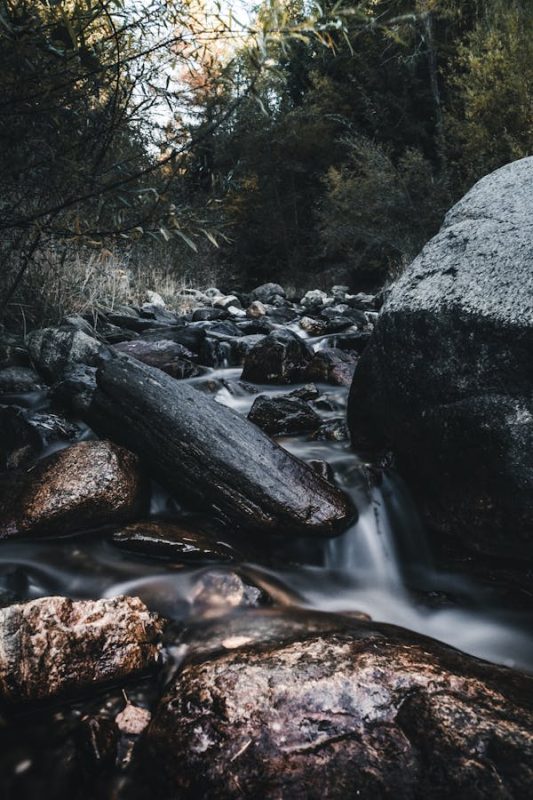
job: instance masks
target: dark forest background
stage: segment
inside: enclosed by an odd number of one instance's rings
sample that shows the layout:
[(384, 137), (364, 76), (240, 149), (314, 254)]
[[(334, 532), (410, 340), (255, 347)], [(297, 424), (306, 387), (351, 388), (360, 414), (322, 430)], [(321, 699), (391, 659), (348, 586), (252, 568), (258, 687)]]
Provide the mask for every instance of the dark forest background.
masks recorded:
[(67, 311), (107, 306), (151, 288), (170, 298), (187, 285), (249, 288), (266, 280), (279, 280), (294, 291), (345, 282), (355, 289), (374, 288), (398, 272), (439, 228), (446, 210), (479, 178), (503, 164), (533, 153), (533, 3), (529, 0), (368, 0), (357, 2), (269, 2), (256, 6), (159, 0), (140, 3), (102, 0), (0, 0), (0, 284), (3, 321), (32, 324), (61, 317)]

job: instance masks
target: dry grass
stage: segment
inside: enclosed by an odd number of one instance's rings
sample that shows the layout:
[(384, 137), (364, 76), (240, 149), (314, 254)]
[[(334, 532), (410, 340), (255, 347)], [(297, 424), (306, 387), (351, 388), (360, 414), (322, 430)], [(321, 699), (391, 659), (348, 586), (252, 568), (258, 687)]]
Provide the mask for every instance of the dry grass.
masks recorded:
[(203, 289), (217, 284), (218, 274), (212, 254), (189, 254), (157, 247), (132, 250), (104, 249), (97, 251), (75, 246), (63, 247), (50, 246), (40, 250), (34, 257), (20, 290), (10, 305), (10, 319), (17, 325), (31, 326), (58, 323), (65, 316), (73, 313), (96, 315), (106, 309), (112, 309), (122, 304), (141, 304), (147, 300), (146, 293), (150, 290), (159, 293), (169, 308), (185, 312), (190, 309), (192, 302), (188, 289)]

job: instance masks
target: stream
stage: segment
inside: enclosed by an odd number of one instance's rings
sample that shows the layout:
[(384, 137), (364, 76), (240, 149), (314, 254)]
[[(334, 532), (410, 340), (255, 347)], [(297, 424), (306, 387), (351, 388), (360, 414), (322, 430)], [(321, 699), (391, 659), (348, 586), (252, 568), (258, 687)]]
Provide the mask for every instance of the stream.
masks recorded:
[[(329, 540), (284, 539), (282, 535), (274, 543), (275, 558), (255, 558), (238, 565), (216, 565), (217, 570), (236, 572), (247, 582), (261, 588), (279, 605), (370, 616), (375, 621), (392, 623), (445, 642), (469, 654), (512, 667), (533, 671), (533, 640), (525, 613), (502, 607), (497, 593), (461, 575), (443, 571), (434, 560), (425, 530), (406, 486), (394, 472), (386, 472), (378, 486), (368, 479), (369, 471), (346, 442), (317, 441), (302, 436), (278, 438), (281, 445), (305, 461), (316, 460), (326, 461), (334, 472), (336, 483), (353, 498), (360, 518), (342, 536)], [(126, 594), (140, 596), (149, 607), (180, 623), (199, 613), (195, 602), (201, 577), (214, 566), (184, 566), (127, 553), (112, 545), (105, 530), (58, 538), (40, 538), (5, 541), (0, 544), (0, 588), (27, 600), (55, 594), (76, 598), (98, 598)], [(191, 380), (215, 396), (216, 401), (246, 415), (256, 396), (239, 382), (241, 369), (221, 368)], [(154, 518), (177, 519), (188, 513), (159, 486), (152, 484), (151, 514)], [(325, 407), (319, 412), (324, 419), (337, 418), (344, 414), (348, 390), (319, 384)], [(17, 403), (40, 409), (44, 402), (41, 396), (17, 397)], [(257, 386), (258, 393), (274, 395), (286, 393), (286, 387)], [(81, 426), (81, 439), (94, 436), (86, 426)]]

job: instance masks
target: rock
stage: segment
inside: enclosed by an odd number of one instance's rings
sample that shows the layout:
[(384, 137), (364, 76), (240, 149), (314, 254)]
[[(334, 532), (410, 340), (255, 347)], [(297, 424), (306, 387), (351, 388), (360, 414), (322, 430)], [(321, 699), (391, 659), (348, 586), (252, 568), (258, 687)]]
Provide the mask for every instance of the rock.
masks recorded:
[(296, 800), (400, 798), (529, 798), (533, 773), (533, 678), (476, 660), (429, 639), (393, 627), (329, 615), (282, 615), (262, 610), (212, 623), (204, 633), (204, 645), (190, 650), (191, 659), (185, 661), (156, 710), (146, 736), (145, 762), (153, 790), (155, 777), (158, 796), (184, 798), (292, 798)]
[(305, 316), (299, 320), (299, 326), (307, 333), (312, 336), (319, 336), (323, 335), (326, 331), (327, 326), (325, 321), (312, 318), (313, 317)]
[(158, 307), (162, 309), (166, 309), (166, 304), (160, 294), (154, 291), (148, 290), (146, 292), (146, 300), (150, 305)]
[(192, 361), (197, 357), (184, 346), (176, 342), (163, 339), (155, 341), (147, 341), (140, 339), (135, 341), (121, 343), (114, 346), (114, 350), (130, 356), (146, 364), (160, 369), (175, 378), (187, 378), (199, 376), (202, 372)]
[(43, 699), (59, 695), (78, 693), (95, 685), (121, 680), (154, 667), (158, 662), (160, 654), (159, 638), (162, 632), (162, 624), (156, 615), (150, 613), (138, 598), (120, 597), (95, 601), (85, 600), (74, 601), (61, 597), (47, 597), (0, 609), (0, 696), (9, 703)]
[(115, 718), (115, 722), (119, 730), (126, 735), (138, 735), (142, 733), (148, 725), (151, 719), (151, 714), (147, 709), (128, 703), (125, 707)]
[(265, 316), (267, 312), (265, 305), (259, 300), (255, 300), (250, 304), (246, 310), (246, 316), (252, 319), (260, 318)]
[(344, 300), (348, 305), (355, 309), (362, 311), (372, 311), (376, 310), (376, 298), (372, 295), (361, 293), (354, 295), (347, 295)]
[(213, 300), (213, 308), (219, 308), (225, 310), (229, 312), (231, 307), (241, 308), (241, 304), (239, 298), (234, 295), (229, 295), (225, 296), (223, 295), (218, 297)]
[(333, 298), (328, 297), (327, 293), (320, 290), (312, 290), (307, 292), (301, 300), (301, 304), (305, 309), (316, 310), (322, 309), (324, 306), (333, 304)]
[(530, 262), (533, 245), (533, 157), (513, 163), (484, 178), (449, 212), (441, 230), (393, 286), (369, 346), (356, 371), (349, 404), (349, 420), (354, 444), (392, 447), (401, 470), (416, 491), (431, 524), (445, 537), (454, 537), (464, 546), (495, 555), (530, 557), (533, 553), (533, 471), (530, 464), (533, 445), (533, 270)]
[(257, 287), (252, 291), (251, 296), (253, 300), (257, 300), (263, 304), (271, 304), (274, 297), (280, 297), (285, 298), (286, 296), (285, 290), (278, 284), (274, 283), (267, 283)]
[(14, 469), (30, 465), (45, 448), (62, 441), (71, 441), (80, 435), (80, 426), (56, 414), (36, 412), (14, 406), (0, 406), (0, 459), (3, 468)]
[(268, 319), (264, 317), (259, 317), (259, 318), (240, 321), (237, 324), (241, 335), (245, 335), (260, 334), (267, 335), (275, 329), (275, 325)]
[(60, 327), (68, 326), (76, 329), (84, 333), (93, 338), (95, 337), (95, 329), (89, 320), (78, 314), (72, 314), (66, 316), (61, 320)]
[(0, 539), (18, 535), (66, 533), (130, 519), (136, 512), (143, 498), (143, 483), (137, 457), (123, 448), (106, 441), (85, 441), (61, 450), (42, 460), (36, 468), (23, 476), (17, 491), (4, 499), (2, 513), (0, 517)]
[(113, 543), (122, 548), (151, 556), (168, 558), (180, 562), (204, 560), (233, 561), (242, 559), (241, 554), (228, 544), (224, 543), (208, 524), (198, 526), (194, 521), (172, 522), (151, 520), (143, 522), (135, 522), (116, 531), (112, 537)]
[(321, 426), (321, 418), (305, 401), (294, 397), (285, 396), (279, 397), (271, 397), (267, 395), (259, 395), (254, 402), (248, 416), (249, 420), (271, 436), (294, 435), (316, 431)]
[(0, 332), (0, 368), (15, 366), (27, 366), (30, 362), (29, 354), (23, 337), (18, 335), (5, 332)]
[(66, 406), (81, 416), (85, 414), (92, 400), (93, 395), (96, 389), (96, 368), (80, 364), (67, 368), (60, 379), (52, 387), (52, 395), (55, 401), (62, 405)]
[(209, 321), (214, 320), (227, 319), (229, 315), (228, 311), (224, 309), (216, 308), (201, 308), (197, 309), (193, 312), (192, 319), (194, 321)]
[(40, 382), (39, 376), (31, 367), (16, 366), (7, 367), (0, 370), (0, 394), (24, 393), (41, 390), (44, 386)]
[(347, 332), (343, 332), (329, 336), (324, 340), (324, 344), (330, 347), (345, 351), (353, 351), (359, 355), (363, 353), (367, 346), (370, 340), (371, 334), (370, 330), (360, 331), (353, 331)]
[(284, 384), (297, 382), (303, 378), (308, 365), (313, 357), (313, 351), (305, 341), (289, 330), (282, 329), (272, 332), (250, 350), (245, 359), (243, 368), (242, 379), (254, 383), (277, 383)]
[(325, 479), (331, 482), (335, 481), (334, 480), (334, 473), (333, 469), (329, 463), (323, 460), (313, 459), (308, 462), (310, 466), (311, 466)]
[(349, 286), (345, 285), (334, 285), (332, 288), (331, 293), (335, 301), (339, 301), (344, 302), (345, 298), (349, 291)]
[(349, 432), (346, 424), (344, 418), (340, 418), (336, 419), (331, 419), (323, 422), (315, 433), (313, 438), (317, 440), (334, 441), (344, 441), (349, 439)]
[(68, 368), (80, 363), (91, 366), (95, 365), (102, 346), (97, 340), (74, 328), (68, 327), (64, 328), (46, 328), (33, 331), (27, 336), (27, 342), (30, 355), (39, 372), (49, 381), (59, 379)]
[(358, 359), (357, 353), (343, 351), (335, 348), (325, 348), (316, 352), (306, 371), (306, 377), (308, 380), (328, 383), (339, 386), (350, 386)]
[(203, 617), (204, 619), (221, 616), (238, 608), (255, 608), (265, 599), (260, 589), (245, 583), (239, 575), (234, 572), (213, 569), (205, 572), (200, 576), (193, 586), (190, 597), (193, 615)]
[(88, 421), (108, 435), (142, 455), (143, 461), (152, 469), (154, 477), (171, 491), (204, 508), (210, 506), (246, 529), (266, 532), (283, 530), (285, 534), (333, 535), (340, 532), (349, 524), (354, 512), (350, 502), (344, 494), (323, 480), (308, 466), (284, 450), (236, 412), (219, 404), (190, 385), (174, 381), (163, 373), (133, 360), (120, 358), (104, 362), (97, 374), (98, 388), (91, 407)]

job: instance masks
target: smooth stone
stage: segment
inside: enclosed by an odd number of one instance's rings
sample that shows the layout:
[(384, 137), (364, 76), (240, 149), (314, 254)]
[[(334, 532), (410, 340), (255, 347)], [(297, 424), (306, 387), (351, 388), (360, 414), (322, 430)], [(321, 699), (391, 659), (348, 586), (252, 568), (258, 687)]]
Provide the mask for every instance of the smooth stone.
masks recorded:
[(242, 560), (242, 554), (230, 545), (220, 540), (220, 536), (215, 533), (208, 524), (197, 526), (194, 521), (185, 520), (180, 522), (149, 520), (130, 524), (113, 533), (111, 539), (114, 544), (122, 548), (150, 556), (161, 557), (182, 562), (207, 560), (228, 561)]
[(21, 476), (17, 490), (4, 498), (2, 512), (0, 516), (0, 539), (20, 535), (46, 534), (50, 535), (63, 534), (131, 519), (145, 500), (144, 481), (140, 472), (138, 458), (132, 453), (109, 441), (85, 441), (60, 450), (39, 462), (35, 469)]

